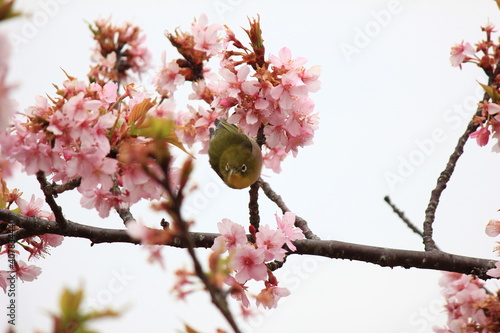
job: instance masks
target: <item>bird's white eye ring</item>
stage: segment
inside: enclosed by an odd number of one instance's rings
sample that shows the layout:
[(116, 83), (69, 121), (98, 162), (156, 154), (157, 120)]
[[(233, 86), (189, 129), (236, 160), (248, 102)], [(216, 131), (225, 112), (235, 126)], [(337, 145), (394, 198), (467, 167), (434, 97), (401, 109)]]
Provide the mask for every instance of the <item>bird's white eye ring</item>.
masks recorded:
[(241, 172), (243, 172), (243, 173), (247, 171), (247, 167), (246, 164), (243, 164), (241, 167)]
[(229, 172), (229, 166), (227, 162), (225, 166), (225, 171)]

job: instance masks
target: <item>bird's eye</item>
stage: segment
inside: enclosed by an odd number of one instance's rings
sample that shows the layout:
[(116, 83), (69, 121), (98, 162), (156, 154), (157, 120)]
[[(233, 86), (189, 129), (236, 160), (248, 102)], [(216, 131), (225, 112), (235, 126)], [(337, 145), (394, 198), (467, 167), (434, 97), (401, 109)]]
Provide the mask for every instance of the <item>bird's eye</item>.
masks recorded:
[(247, 167), (246, 164), (243, 164), (241, 167), (241, 172), (243, 172), (243, 173), (247, 171)]
[(225, 166), (225, 171), (229, 172), (229, 166), (227, 162)]

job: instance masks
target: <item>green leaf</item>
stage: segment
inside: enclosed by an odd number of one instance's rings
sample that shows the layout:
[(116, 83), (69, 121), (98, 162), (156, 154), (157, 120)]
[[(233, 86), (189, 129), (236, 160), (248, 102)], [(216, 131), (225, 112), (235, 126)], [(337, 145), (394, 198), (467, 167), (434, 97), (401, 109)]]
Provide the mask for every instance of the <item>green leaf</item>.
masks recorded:
[(73, 293), (70, 289), (65, 288), (62, 293), (60, 300), (60, 306), (62, 313), (62, 318), (74, 318), (78, 314), (80, 305), (83, 298), (83, 290), (80, 289)]
[(496, 89), (490, 86), (482, 84), (478, 82), (482, 87), (491, 99), (493, 103), (500, 101), (500, 95)]
[(81, 307), (84, 294), (83, 290), (81, 288), (75, 291), (65, 288), (60, 297), (61, 315), (51, 314), (54, 322), (54, 328), (53, 333), (68, 333), (67, 327), (73, 327), (71, 332), (88, 333), (98, 333), (98, 332), (88, 327), (89, 322), (93, 320), (108, 317), (115, 317), (119, 316), (119, 313), (111, 309), (106, 309), (99, 311), (95, 311), (85, 312)]
[(170, 119), (161, 118), (155, 117), (147, 117), (141, 124), (141, 128), (137, 128), (132, 130), (132, 134), (142, 136), (153, 139), (159, 141), (164, 141), (177, 147), (189, 155), (194, 158), (186, 149), (183, 145), (179, 140), (175, 132), (176, 125), (174, 120)]

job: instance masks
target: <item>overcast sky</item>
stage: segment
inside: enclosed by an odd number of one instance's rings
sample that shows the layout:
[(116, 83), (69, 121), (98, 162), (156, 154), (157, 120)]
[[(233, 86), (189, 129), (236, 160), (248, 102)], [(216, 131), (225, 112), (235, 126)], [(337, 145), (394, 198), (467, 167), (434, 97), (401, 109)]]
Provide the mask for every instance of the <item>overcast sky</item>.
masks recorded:
[[(15, 42), (10, 81), (17, 84), (14, 94), (22, 109), (33, 104), (35, 95), (54, 94), (52, 83), (59, 84), (65, 79), (61, 68), (83, 80), (88, 70), (92, 41), (86, 23), (101, 17), (111, 17), (114, 22), (131, 21), (143, 28), (157, 69), (162, 51), (167, 50), (167, 60), (177, 57), (164, 36), (164, 30), (188, 29), (193, 19), (204, 12), (210, 21), (228, 25), (244, 40), (244, 34), (240, 27), (247, 27), (247, 18), (260, 14), (267, 55), (276, 54), (281, 47), (288, 46), (294, 55), (308, 58), (306, 66), (321, 65), (322, 90), (312, 95), (320, 116), (320, 126), (312, 146), (302, 149), (296, 158), (289, 157), (278, 175), (266, 169), (264, 176), (295, 213), (305, 218), (314, 232), (322, 238), (387, 247), (422, 250), (422, 242), (392, 213), (383, 200), (387, 194), (419, 227), (424, 219), (424, 211), (437, 178), (474, 110), (481, 93), (476, 82), (486, 82), (485, 76), (470, 64), (462, 70), (450, 67), (449, 48), (462, 40), (474, 43), (483, 37), (479, 27), (489, 22), (499, 23), (499, 12), (494, 1), (247, 1), (225, 0), (199, 1), (126, 1), (24, 0), (18, 4), (34, 15), (0, 26)], [(183, 250), (165, 248), (166, 271), (146, 263), (147, 253), (138, 246), (119, 244), (89, 246), (86, 240), (66, 239), (48, 258), (35, 262), (44, 269), (39, 279), (31, 283), (19, 283), (17, 332), (50, 331), (49, 311), (55, 311), (62, 287), (84, 286), (89, 305), (109, 306), (126, 310), (121, 319), (99, 322), (93, 327), (104, 332), (173, 332), (185, 322), (206, 333), (227, 326), (203, 292), (178, 303), (169, 295), (174, 269), (190, 265)], [(280, 302), (278, 309), (256, 316), (251, 322), (242, 325), (246, 332), (429, 332), (434, 324), (445, 324), (438, 282), (441, 272), (382, 268), (371, 264), (302, 256), (291, 256), (277, 275), (281, 286), (289, 288), (293, 294)], [(446, 252), (493, 259), (494, 240), (484, 235), (484, 227), (490, 218), (497, 218), (500, 155), (491, 152), (491, 145), (481, 148), (469, 142), (436, 212), (435, 241)], [(189, 212), (196, 222), (194, 230), (216, 232), (216, 223), (224, 217), (243, 224), (247, 221), (247, 192), (226, 188), (209, 167), (206, 157), (198, 157), (194, 176), (199, 188), (187, 201)], [(123, 223), (115, 216), (100, 221), (96, 212), (78, 208), (78, 194), (63, 194), (58, 199), (70, 221), (119, 229)], [(35, 178), (16, 177), (9, 185), (22, 189), (28, 199), (32, 192), (42, 197)], [(149, 213), (148, 203), (133, 208), (134, 215), (152, 226), (158, 226), (161, 215)], [(260, 202), (263, 223), (274, 225), (274, 214), (279, 209), (263, 197)], [(146, 74), (144, 86), (149, 87), (149, 78)], [(257, 293), (262, 288), (259, 283), (253, 290)]]

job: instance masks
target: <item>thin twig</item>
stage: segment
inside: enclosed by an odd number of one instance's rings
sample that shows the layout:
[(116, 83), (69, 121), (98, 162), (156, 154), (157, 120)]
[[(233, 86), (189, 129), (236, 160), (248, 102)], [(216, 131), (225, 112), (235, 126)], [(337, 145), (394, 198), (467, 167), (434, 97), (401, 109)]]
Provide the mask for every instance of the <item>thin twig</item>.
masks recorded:
[(424, 235), (421, 230), (416, 227), (405, 215), (404, 212), (399, 209), (398, 208), (395, 204), (393, 204), (389, 196), (384, 196), (384, 201), (391, 207), (393, 211), (413, 232), (417, 234), (423, 239)]
[(44, 192), (45, 200), (51, 209), (54, 214), (57, 223), (63, 227), (66, 225), (67, 221), (63, 214), (60, 206), (56, 202), (53, 196), (51, 188), (52, 187), (47, 181), (44, 171), (38, 171), (36, 174), (37, 179), (40, 184), (41, 190)]
[(73, 189), (78, 187), (81, 183), (81, 177), (77, 177), (70, 180), (65, 183), (61, 184), (57, 184), (53, 183), (50, 187), (47, 187), (47, 193), (48, 193), (55, 196), (69, 190), (73, 190)]
[[(235, 333), (241, 333), (239, 328), (229, 308), (226, 298), (226, 294), (222, 289), (211, 283), (208, 277), (203, 270), (202, 266), (196, 255), (194, 250), (195, 244), (189, 234), (189, 225), (183, 218), (181, 212), (181, 208), (184, 197), (183, 192), (186, 182), (181, 182), (177, 190), (173, 189), (169, 180), (170, 164), (168, 160), (158, 164), (162, 167), (164, 178), (161, 180), (151, 173), (150, 176), (161, 184), (169, 198), (170, 204), (167, 209), (175, 224), (179, 231), (179, 238), (192, 259), (195, 273), (205, 286), (211, 297), (212, 303), (216, 306), (232, 328)], [(187, 178), (192, 167), (190, 159), (184, 165), (180, 173)]]
[[(282, 199), (280, 195), (279, 195), (271, 188), (269, 184), (260, 178), (259, 177), (258, 183), (262, 189), (265, 195), (272, 201), (281, 209), (283, 214), (287, 212), (292, 212), (286, 205)], [(307, 221), (300, 217), (296, 215), (295, 226), (301, 229), (307, 239), (311, 239), (320, 240), (320, 238), (312, 232), (308, 225)]]
[[(472, 121), (470, 121), (465, 131), (459, 139), (453, 153), (451, 155), (445, 168), (441, 173), (437, 181), (436, 187), (433, 190), (427, 207), (425, 211), (425, 219), (423, 225), (423, 241), (426, 252), (427, 251), (437, 250), (437, 247), (433, 238), (433, 227), (432, 225), (435, 219), (436, 210), (439, 203), (441, 194), (447, 186), (449, 180), (455, 169), (457, 161), (463, 153), (464, 147), (471, 133), (473, 133), (477, 128), (479, 126)], [(481, 115), (482, 110), (478, 107), (475, 116)], [(488, 100), (489, 96), (485, 93), (483, 98)]]

